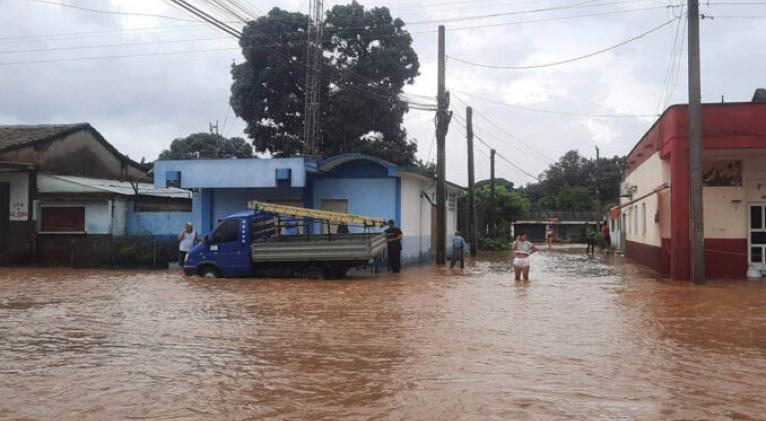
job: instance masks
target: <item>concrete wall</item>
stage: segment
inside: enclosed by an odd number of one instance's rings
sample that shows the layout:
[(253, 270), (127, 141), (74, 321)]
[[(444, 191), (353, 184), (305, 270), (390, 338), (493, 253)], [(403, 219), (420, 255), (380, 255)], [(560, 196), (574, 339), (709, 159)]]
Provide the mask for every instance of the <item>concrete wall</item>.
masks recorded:
[(276, 169), (291, 169), (291, 187), (305, 187), (305, 167), (304, 158), (283, 158), (281, 159), (244, 159), (156, 161), (154, 168), (154, 183), (157, 188), (166, 188), (166, 176), (168, 171), (179, 171), (181, 175), (181, 187), (186, 188), (258, 188), (277, 187)]
[(18, 172), (14, 173), (0, 173), (0, 183), (10, 183), (9, 217), (9, 221), (28, 221), (31, 214), (29, 204), (29, 174), (26, 172)]
[[(349, 213), (360, 215), (378, 217), (386, 219), (400, 219), (397, 215), (397, 207), (398, 199), (397, 184), (400, 180), (393, 178), (319, 178), (314, 181), (312, 207), (316, 209), (320, 208), (322, 199), (347, 200)], [(359, 227), (350, 227), (352, 232), (363, 230)]]
[(126, 231), (127, 235), (151, 235), (155, 236), (176, 235), (183, 229), (185, 223), (193, 220), (192, 212), (135, 212), (132, 205), (130, 203), (127, 208), (127, 222)]
[(420, 192), (425, 191), (434, 183), (410, 177), (401, 177), (401, 228), (403, 232), (403, 261), (420, 261), (428, 259), (432, 256), (432, 213), (434, 209), (427, 199)]
[[(622, 214), (627, 216), (627, 223), (625, 228), (627, 241), (661, 248), (663, 235), (663, 228), (661, 224), (666, 222), (669, 224), (669, 212), (664, 219), (661, 213), (659, 220), (655, 222), (655, 215), (661, 211), (662, 199), (658, 194), (653, 194), (622, 209)], [(659, 152), (656, 152), (629, 174), (625, 179), (626, 183), (638, 187), (633, 194), (634, 198), (640, 197), (650, 192), (666, 182), (670, 182), (670, 161), (662, 160)], [(623, 204), (629, 202), (634, 199), (621, 198)], [(670, 201), (666, 201), (668, 205)]]
[(82, 130), (59, 139), (33, 146), (29, 146), (5, 152), (0, 153), (0, 161), (28, 163), (36, 164), (39, 171), (64, 175), (75, 175), (99, 178), (109, 178), (113, 179), (130, 178), (145, 181), (151, 181), (144, 171), (130, 165), (121, 157), (117, 156), (109, 149), (97, 140), (94, 134), (88, 130)]

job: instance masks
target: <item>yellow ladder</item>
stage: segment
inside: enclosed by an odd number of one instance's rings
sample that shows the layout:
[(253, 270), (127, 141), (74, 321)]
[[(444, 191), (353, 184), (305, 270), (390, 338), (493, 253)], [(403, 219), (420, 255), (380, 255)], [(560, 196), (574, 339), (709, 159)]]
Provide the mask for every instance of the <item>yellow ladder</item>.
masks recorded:
[(306, 217), (324, 220), (333, 223), (343, 223), (352, 225), (375, 226), (383, 226), (387, 224), (384, 218), (355, 215), (341, 213), (321, 210), (303, 208), (292, 206), (262, 202), (263, 201), (252, 200), (247, 203), (248, 209), (258, 210), (277, 214), (298, 217)]

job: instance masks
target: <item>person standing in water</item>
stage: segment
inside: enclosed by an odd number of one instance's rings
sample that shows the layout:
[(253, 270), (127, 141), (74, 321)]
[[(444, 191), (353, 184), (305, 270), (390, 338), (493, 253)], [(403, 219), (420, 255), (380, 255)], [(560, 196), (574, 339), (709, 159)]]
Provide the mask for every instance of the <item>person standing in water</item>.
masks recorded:
[(528, 240), (526, 233), (523, 232), (518, 234), (512, 245), (512, 249), (514, 252), (514, 260), (513, 262), (515, 278), (516, 281), (521, 281), (522, 275), (524, 281), (529, 281), (529, 273), (530, 267), (529, 256), (537, 251), (537, 248), (530, 242)]
[(458, 260), (460, 263), (460, 268), (463, 269), (464, 267), (464, 257), (465, 241), (458, 230), (454, 234), (452, 241), (452, 253), (450, 259), (450, 270), (454, 267)]
[(587, 244), (586, 249), (586, 254), (592, 255), (595, 251), (595, 243), (596, 231), (590, 223), (586, 229), (586, 240)]
[(551, 225), (546, 225), (545, 233), (546, 237), (547, 250), (550, 251), (552, 248), (552, 246), (554, 238), (554, 231)]
[(385, 230), (385, 232), (387, 239), (387, 243), (388, 265), (390, 270), (394, 273), (399, 273), (401, 266), (401, 251), (402, 249), (401, 242), (403, 235), (402, 231), (396, 226), (394, 220), (389, 220), (388, 223), (389, 228)]
[(187, 222), (183, 230), (179, 233), (178, 237), (179, 245), (179, 263), (181, 267), (183, 267), (186, 256), (191, 249), (194, 245), (196, 241), (197, 236), (195, 231), (191, 222)]

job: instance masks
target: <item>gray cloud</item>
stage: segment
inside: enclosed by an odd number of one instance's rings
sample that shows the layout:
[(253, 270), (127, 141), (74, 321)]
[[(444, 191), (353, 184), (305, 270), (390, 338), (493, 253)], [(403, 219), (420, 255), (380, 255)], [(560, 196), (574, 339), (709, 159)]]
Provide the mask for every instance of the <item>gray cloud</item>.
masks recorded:
[[(207, 129), (207, 120), (227, 120), (227, 133), (241, 135), (242, 121), (235, 121), (228, 103), (231, 61), (242, 59), (237, 50), (219, 52), (6, 66), (0, 64), (0, 123), (90, 122), (119, 148), (132, 157), (152, 159), (174, 138)], [(448, 87), (499, 101), (544, 109), (590, 113), (654, 113), (660, 95), (675, 28), (670, 26), (610, 53), (558, 67), (520, 71), (479, 69), (449, 61), (448, 65)], [(449, 23), (447, 29), (473, 26), (477, 29), (447, 32), (447, 54), (481, 63), (511, 65), (550, 62), (584, 54), (627, 39), (656, 26), (674, 16), (668, 10), (662, 9), (587, 18), (491, 27), (487, 24), (651, 7), (666, 4), (659, 0), (629, 1), (616, 4)], [(236, 41), (205, 41), (125, 47), (4, 54), (8, 50), (210, 38), (222, 35), (211, 29), (168, 20), (97, 14), (20, 0), (6, 0), (0, 18), (0, 63), (30, 60), (153, 53), (195, 49), (236, 47)], [(465, 97), (474, 108), (523, 141), (554, 158), (572, 148), (592, 157), (595, 144), (607, 155), (626, 153), (654, 121), (650, 119), (592, 119), (523, 111)], [(765, 85), (766, 63), (758, 57), (766, 45), (761, 29), (762, 19), (718, 19), (702, 21), (703, 100), (719, 101), (722, 94), (730, 101), (747, 101), (756, 87)], [(387, 5), (407, 22), (533, 9), (541, 7), (581, 3), (574, 0), (501, 1), (485, 0), (438, 6), (427, 0), (415, 0), (420, 4), (386, 0), (381, 2), (363, 1), (365, 5)], [(546, 160), (476, 116), (476, 132), (502, 154), (534, 175), (545, 169)], [(408, 92), (434, 96), (436, 85), (435, 63), (436, 41), (435, 33), (414, 33), (436, 29), (435, 24), (411, 26), (423, 73)], [(87, 7), (186, 16), (160, 0), (69, 1)], [(434, 159), (432, 113), (412, 112), (405, 122), (411, 136), (418, 139), (420, 157)], [(465, 184), (465, 142), (460, 127), (453, 123), (448, 136), (448, 178)], [(765, 6), (703, 5), (703, 12), (713, 16), (766, 14)], [(162, 26), (162, 31), (110, 33), (64, 37), (13, 39), (7, 37), (76, 32), (131, 29)], [(686, 67), (684, 54), (671, 102), (686, 102)], [(497, 174), (521, 184), (530, 180), (506, 163), (498, 162)], [(294, 1), (254, 2), (262, 11), (274, 6), (295, 10), (306, 7), (306, 2)], [(490, 169), (483, 155), (477, 153), (477, 178), (487, 177)], [(462, 106), (453, 99), (453, 110), (462, 115)]]

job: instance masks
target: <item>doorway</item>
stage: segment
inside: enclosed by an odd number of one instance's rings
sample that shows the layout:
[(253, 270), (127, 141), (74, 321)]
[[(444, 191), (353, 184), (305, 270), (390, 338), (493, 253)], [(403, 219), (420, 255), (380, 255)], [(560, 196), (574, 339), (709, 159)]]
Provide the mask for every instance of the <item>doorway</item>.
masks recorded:
[[(348, 199), (321, 199), (321, 210), (339, 213), (348, 214)], [(326, 235), (328, 228), (326, 224), (322, 224), (322, 228), (321, 232)], [(337, 232), (337, 226), (331, 227), (333, 232)]]
[(8, 257), (8, 243), (10, 236), (9, 230), (10, 204), (10, 183), (0, 183), (0, 264), (7, 263)]
[(761, 272), (766, 272), (766, 204), (762, 203), (749, 203), (748, 222), (748, 263)]

